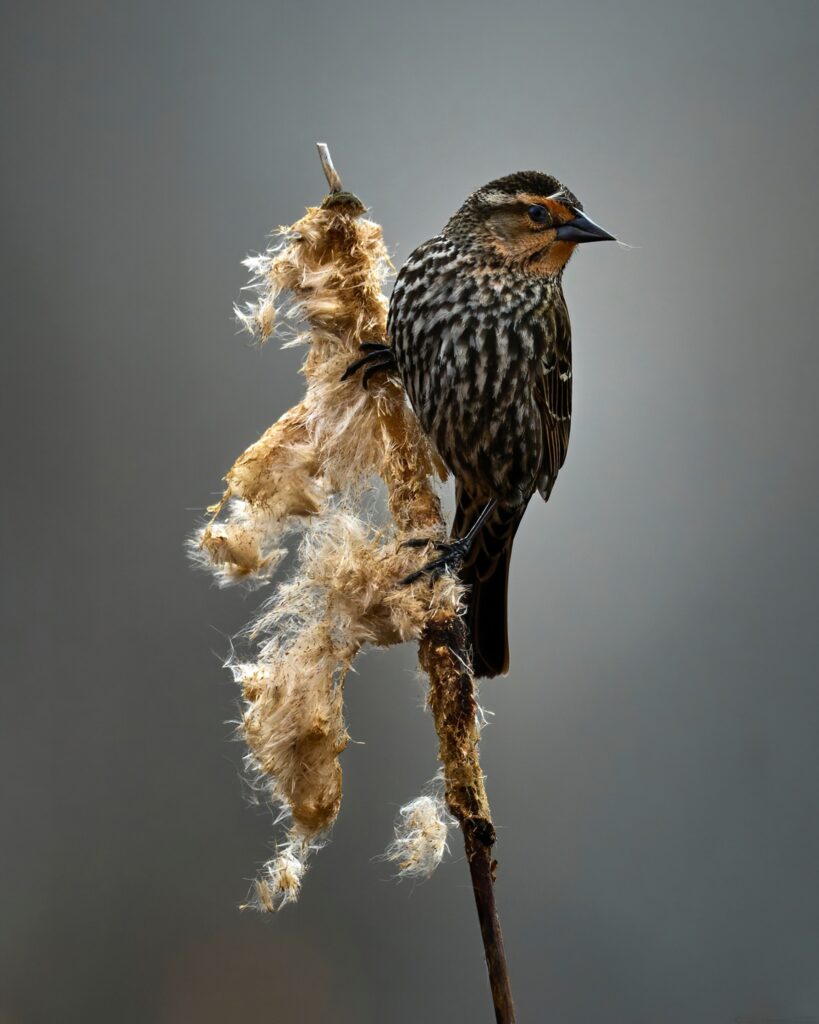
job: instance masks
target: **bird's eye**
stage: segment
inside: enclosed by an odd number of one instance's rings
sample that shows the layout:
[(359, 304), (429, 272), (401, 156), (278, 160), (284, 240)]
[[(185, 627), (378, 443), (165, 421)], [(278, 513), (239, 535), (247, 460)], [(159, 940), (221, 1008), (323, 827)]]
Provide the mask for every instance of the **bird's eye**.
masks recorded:
[(529, 206), (527, 212), (530, 219), (534, 222), (540, 224), (544, 224), (550, 222), (550, 216), (548, 211), (543, 205), (534, 204)]

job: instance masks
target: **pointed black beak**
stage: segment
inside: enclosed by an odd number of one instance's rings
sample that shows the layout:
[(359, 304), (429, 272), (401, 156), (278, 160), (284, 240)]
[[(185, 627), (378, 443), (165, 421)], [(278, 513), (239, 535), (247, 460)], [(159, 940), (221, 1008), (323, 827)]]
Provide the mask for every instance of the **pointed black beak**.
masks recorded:
[(557, 239), (575, 243), (581, 243), (608, 240), (616, 240), (614, 236), (610, 234), (580, 211), (575, 209), (576, 216), (570, 221), (559, 226), (556, 233)]

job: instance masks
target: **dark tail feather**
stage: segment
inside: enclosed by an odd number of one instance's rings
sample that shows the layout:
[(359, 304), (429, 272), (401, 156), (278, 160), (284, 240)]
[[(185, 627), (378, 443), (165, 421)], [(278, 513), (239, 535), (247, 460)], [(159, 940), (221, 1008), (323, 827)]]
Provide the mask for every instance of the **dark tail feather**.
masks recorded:
[[(481, 530), (461, 571), (462, 580), (468, 586), (466, 622), (472, 643), (474, 673), (476, 677), (492, 677), (508, 672), (509, 658), (507, 615), (507, 594), (509, 567), (514, 536), (523, 514), (523, 510), (498, 507), (493, 512)], [(457, 538), (464, 537), (482, 509), (484, 502), (476, 502), (458, 486), (457, 491), (457, 508), (451, 536)]]

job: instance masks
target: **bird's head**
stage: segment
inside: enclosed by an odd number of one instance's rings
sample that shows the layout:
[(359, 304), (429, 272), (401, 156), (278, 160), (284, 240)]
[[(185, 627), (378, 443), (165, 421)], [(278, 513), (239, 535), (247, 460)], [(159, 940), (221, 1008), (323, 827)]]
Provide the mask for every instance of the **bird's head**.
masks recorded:
[(559, 277), (578, 243), (615, 239), (611, 235), (585, 215), (580, 201), (556, 179), (541, 172), (525, 171), (492, 181), (473, 193), (446, 225), (444, 233), (460, 246), (471, 250), (493, 262), (498, 258), (528, 275), (539, 277)]

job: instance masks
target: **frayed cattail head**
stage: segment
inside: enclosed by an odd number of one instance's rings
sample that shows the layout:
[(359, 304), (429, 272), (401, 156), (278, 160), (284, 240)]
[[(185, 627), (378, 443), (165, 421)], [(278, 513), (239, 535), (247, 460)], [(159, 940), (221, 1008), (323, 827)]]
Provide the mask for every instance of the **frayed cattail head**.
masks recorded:
[[(290, 820), (287, 843), (266, 866), (257, 886), (256, 905), (271, 911), (297, 897), (308, 853), (330, 829), (341, 805), (342, 779), (338, 757), (348, 741), (343, 714), (343, 681), (363, 644), (387, 645), (420, 638), (431, 611), (458, 611), (462, 590), (452, 576), (400, 587), (396, 583), (418, 566), (418, 552), (400, 545), (410, 536), (444, 537), (444, 524), (432, 477), (443, 474), (396, 381), (385, 378), (364, 390), (359, 379), (341, 380), (363, 341), (385, 340), (387, 303), (381, 288), (389, 265), (379, 226), (363, 218), (361, 202), (341, 193), (280, 233), (280, 242), (249, 262), (255, 298), (236, 313), (260, 342), (278, 332), (286, 339), (309, 346), (303, 369), (307, 385), (305, 400), (285, 414), (239, 457), (226, 475), (226, 490), (210, 521), (190, 543), (195, 562), (210, 567), (219, 583), (266, 583), (284, 557), (289, 536), (300, 536), (295, 567), (244, 632), (251, 655), (229, 664), (243, 693), (242, 733), (248, 748), (247, 767), (267, 796)], [(440, 859), (445, 839), (432, 816), (424, 827), (428, 849), (406, 873), (422, 874)], [(365, 509), (376, 507), (378, 478), (386, 483), (387, 507), (376, 526)]]
[[(307, 385), (305, 398), (244, 452), (225, 476), (227, 487), (208, 524), (189, 543), (195, 563), (210, 566), (219, 582), (266, 583), (286, 552), (283, 544), (294, 532), (301, 538), (291, 578), (277, 588), (242, 635), (251, 652), (228, 662), (244, 698), (241, 725), (250, 773), (288, 825), (285, 837), (256, 880), (248, 905), (269, 913), (298, 898), (310, 851), (322, 845), (339, 811), (343, 786), (339, 758), (348, 740), (343, 713), (343, 682), (363, 644), (389, 645), (410, 638), (419, 639), (419, 661), (429, 678), (428, 702), (438, 736), (442, 773), (438, 787), (401, 808), (394, 839), (386, 854), (402, 877), (427, 878), (446, 852), (450, 811), (461, 827), (480, 921), (497, 1021), (514, 1024), (514, 1012), (493, 893), (495, 836), (478, 755), (479, 713), (462, 610), (463, 587), (448, 573), (433, 581), (422, 576), (409, 586), (397, 585), (418, 568), (418, 551), (401, 544), (408, 539), (443, 540), (446, 531), (433, 478), (446, 475), (413, 415), (398, 380), (374, 378), (367, 392), (347, 370), (364, 342), (386, 342), (386, 302), (381, 287), (389, 266), (379, 226), (363, 218), (364, 206), (343, 188), (324, 144), (318, 146), (331, 194), (289, 229), (280, 229), (280, 243), (248, 261), (255, 298), (236, 312), (243, 325), (263, 343), (276, 332), (309, 346), (303, 369)], [(386, 487), (386, 515), (372, 515), (379, 477)]]

